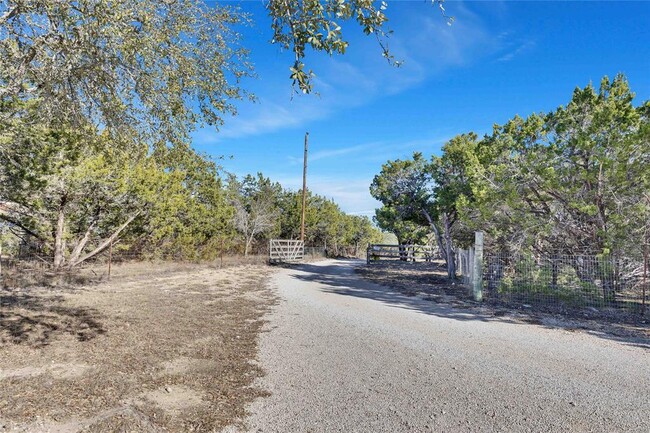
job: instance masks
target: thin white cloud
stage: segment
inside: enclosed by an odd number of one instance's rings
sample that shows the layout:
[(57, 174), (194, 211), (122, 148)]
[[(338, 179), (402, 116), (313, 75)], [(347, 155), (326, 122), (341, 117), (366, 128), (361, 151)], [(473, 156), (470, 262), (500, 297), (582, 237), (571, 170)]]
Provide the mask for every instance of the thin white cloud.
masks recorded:
[[(370, 195), (369, 190), (373, 177), (354, 178), (335, 176), (326, 176), (312, 175), (308, 173), (308, 189), (317, 194), (333, 199), (347, 213), (370, 216), (374, 215), (374, 209), (382, 205)], [(388, 159), (409, 158), (414, 150), (427, 152), (439, 147), (451, 137), (448, 135), (437, 136), (404, 142), (378, 142), (364, 143), (328, 151), (317, 152), (309, 158), (310, 163), (322, 159), (373, 149), (372, 155), (379, 162), (384, 162)], [(272, 179), (281, 183), (284, 187), (296, 190), (302, 188), (302, 177), (298, 176), (287, 177), (280, 175), (276, 176), (272, 173), (268, 173)]]
[(534, 48), (536, 44), (535, 41), (529, 40), (520, 44), (515, 48), (504, 54), (497, 59), (497, 62), (507, 62), (511, 60), (517, 56), (526, 52)]
[(220, 139), (235, 138), (254, 135), (276, 131), (280, 129), (301, 125), (309, 121), (313, 120), (326, 116), (329, 111), (326, 105), (313, 104), (308, 101), (297, 98), (293, 100), (288, 100), (283, 104), (274, 103), (267, 99), (261, 98), (259, 102), (249, 109), (247, 115), (235, 117), (229, 121), (218, 135)]
[[(372, 179), (368, 178), (352, 179), (345, 179), (338, 177), (308, 176), (307, 180), (308, 190), (314, 193), (331, 199), (339, 205), (344, 212), (352, 214), (359, 214), (370, 215), (374, 214), (374, 210), (369, 210), (379, 207), (380, 203), (370, 196), (369, 189)], [(302, 187), (302, 178), (297, 176), (295, 177), (283, 177), (274, 178), (271, 174), (271, 178), (279, 182), (286, 188), (297, 190)]]
[[(456, 20), (452, 26), (447, 26), (436, 10), (410, 14), (388, 42), (396, 59), (405, 62), (401, 68), (390, 67), (381, 56), (378, 49), (368, 49), (374, 42), (370, 40), (354, 41), (360, 50), (354, 51), (352, 46), (348, 56), (333, 58), (313, 56), (309, 60), (318, 74), (315, 81), (320, 96), (303, 96), (289, 97), (289, 83), (284, 76), (270, 78), (267, 88), (269, 94), (261, 95), (258, 104), (242, 106), (238, 116), (229, 120), (214, 140), (252, 136), (305, 125), (313, 121), (327, 118), (334, 112), (364, 105), (388, 95), (399, 93), (418, 85), (430, 78), (452, 68), (464, 66), (498, 50), (504, 41), (497, 35), (490, 35), (480, 18), (460, 4), (455, 4), (454, 13)], [(285, 89), (286, 93), (278, 95), (278, 89)]]
[[(309, 155), (309, 161), (312, 162), (336, 157), (346, 155), (354, 154), (375, 148), (383, 144), (379, 142), (374, 142), (372, 143), (368, 143), (339, 148), (317, 151)], [(289, 161), (295, 164), (304, 162), (302, 158), (292, 156), (288, 156)]]
[[(378, 141), (367, 143), (358, 144), (315, 152), (309, 155), (309, 163), (341, 156), (366, 153), (361, 159), (364, 161), (378, 161), (382, 162), (388, 159), (405, 158), (410, 157), (414, 151), (424, 152), (436, 150), (451, 138), (450, 134), (437, 136), (402, 142), (398, 141), (389, 142), (385, 141)], [(293, 165), (303, 164), (303, 157), (287, 156), (288, 161)]]

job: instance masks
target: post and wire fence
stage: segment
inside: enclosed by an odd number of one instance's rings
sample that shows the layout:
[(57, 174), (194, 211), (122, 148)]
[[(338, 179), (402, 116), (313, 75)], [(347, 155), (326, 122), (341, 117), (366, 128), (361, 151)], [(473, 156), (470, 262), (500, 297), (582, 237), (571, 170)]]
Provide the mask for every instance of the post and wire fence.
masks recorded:
[(503, 304), (560, 312), (575, 309), (587, 309), (596, 312), (604, 310), (617, 310), (643, 315), (647, 314), (648, 309), (649, 257), (647, 247), (642, 255), (623, 257), (611, 255), (584, 255), (536, 254), (531, 252), (507, 253), (483, 252), (482, 232), (477, 232), (474, 246), (456, 250), (457, 275), (461, 281), (472, 293), (477, 301), (483, 300), (488, 303)]
[(490, 254), (485, 256), (483, 280), (484, 291), (488, 299), (505, 303), (539, 305), (566, 308), (613, 308), (642, 313), (646, 311), (647, 295), (647, 259), (636, 259), (605, 256), (583, 255), (551, 255), (547, 256), (530, 254)]

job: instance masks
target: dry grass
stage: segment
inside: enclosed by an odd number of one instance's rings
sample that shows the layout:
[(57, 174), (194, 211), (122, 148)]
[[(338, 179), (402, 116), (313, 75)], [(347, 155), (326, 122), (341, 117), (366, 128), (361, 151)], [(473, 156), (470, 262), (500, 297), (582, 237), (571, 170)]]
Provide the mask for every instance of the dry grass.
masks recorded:
[[(20, 261), (11, 266), (5, 266), (0, 277), (0, 288), (9, 288), (20, 287), (24, 288), (46, 286), (59, 288), (63, 286), (76, 286), (86, 284), (95, 284), (109, 279), (107, 257), (101, 256), (96, 262), (85, 262), (80, 266), (70, 271), (66, 269), (56, 272), (51, 270), (48, 263), (42, 260)], [(201, 262), (203, 263), (163, 260), (142, 260), (138, 258), (131, 259), (117, 256), (112, 263), (111, 276), (138, 275), (149, 272), (154, 268), (158, 272), (170, 273), (202, 267), (225, 268), (249, 265), (257, 265), (262, 266), (268, 264), (268, 255), (251, 255), (246, 257), (239, 255), (222, 256), (210, 262)]]
[(243, 417), (245, 404), (263, 393), (250, 384), (263, 373), (253, 362), (264, 314), (275, 300), (266, 283), (272, 270), (265, 266), (251, 265), (220, 269), (203, 265), (130, 264), (113, 268), (111, 281), (92, 285), (58, 288), (3, 289), (0, 295), (0, 430), (16, 432), (48, 431), (69, 432), (144, 432), (215, 431)]

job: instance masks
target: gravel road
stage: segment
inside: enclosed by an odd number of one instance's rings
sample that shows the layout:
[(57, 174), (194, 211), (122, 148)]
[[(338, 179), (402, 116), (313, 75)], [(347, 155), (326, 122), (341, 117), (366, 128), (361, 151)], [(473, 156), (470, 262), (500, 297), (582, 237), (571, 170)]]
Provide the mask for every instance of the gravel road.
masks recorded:
[(359, 279), (354, 273), (352, 261), (325, 261), (276, 272), (273, 282), (281, 301), (269, 318), (268, 332), (262, 335), (259, 362), (268, 373), (258, 384), (273, 394), (258, 400), (249, 408), (253, 415), (244, 421), (249, 432), (466, 432), (489, 431), (544, 432), (650, 432), (650, 351), (642, 344), (615, 340), (604, 336), (511, 322), (504, 318), (484, 317), (412, 297), (406, 297)]

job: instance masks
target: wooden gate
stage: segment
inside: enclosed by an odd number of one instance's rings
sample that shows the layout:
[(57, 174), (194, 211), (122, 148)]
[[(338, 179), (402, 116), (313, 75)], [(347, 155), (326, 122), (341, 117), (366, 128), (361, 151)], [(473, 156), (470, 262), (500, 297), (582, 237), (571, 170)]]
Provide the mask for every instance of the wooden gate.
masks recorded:
[(389, 260), (394, 260), (414, 262), (418, 259), (429, 262), (435, 257), (436, 250), (432, 247), (427, 245), (415, 245), (411, 244), (397, 245), (375, 244), (370, 244), (367, 249), (367, 262), (368, 264), (388, 259)]
[(296, 240), (291, 240), (271, 239), (269, 249), (269, 259), (270, 263), (289, 263), (302, 261), (304, 258), (304, 241)]

